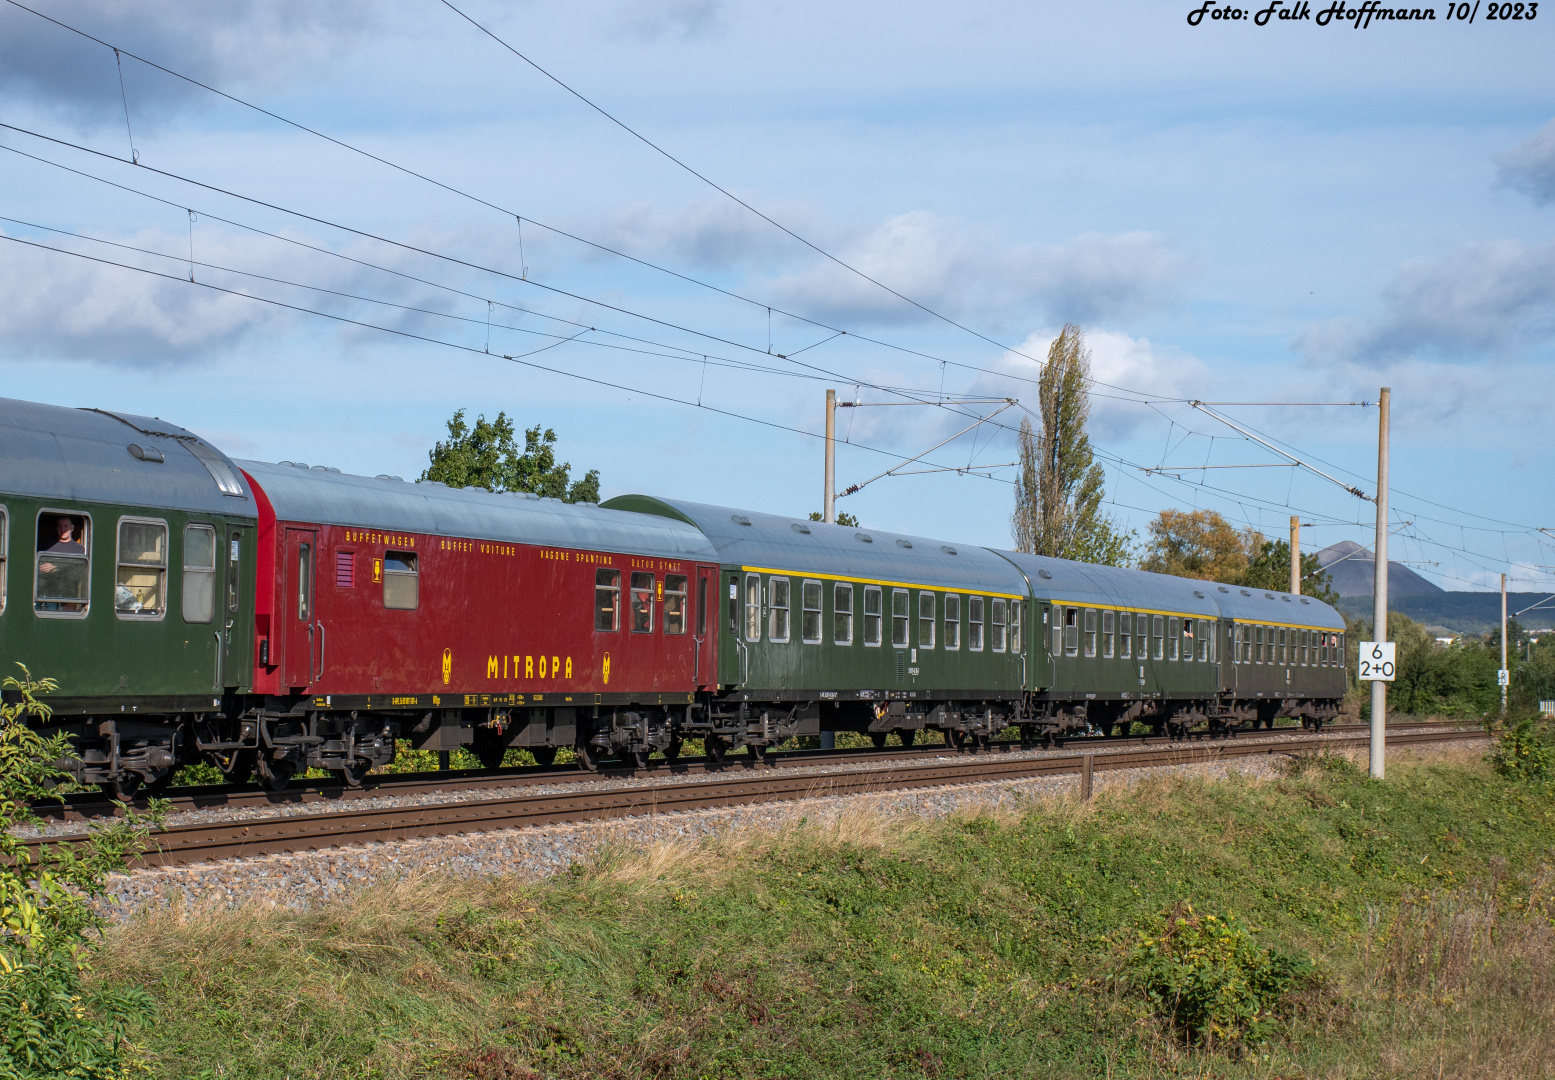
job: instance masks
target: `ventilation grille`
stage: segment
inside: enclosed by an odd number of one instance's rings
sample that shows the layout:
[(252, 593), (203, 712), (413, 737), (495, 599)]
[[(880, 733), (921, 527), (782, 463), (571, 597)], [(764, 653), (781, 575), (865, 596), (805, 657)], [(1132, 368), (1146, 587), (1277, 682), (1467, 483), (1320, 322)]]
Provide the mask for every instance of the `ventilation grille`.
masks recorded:
[(336, 582), (338, 588), (354, 588), (354, 553), (349, 551), (337, 551)]
[(906, 656), (905, 652), (899, 650), (895, 653), (896, 661), (896, 680), (898, 684), (904, 684), (906, 671)]

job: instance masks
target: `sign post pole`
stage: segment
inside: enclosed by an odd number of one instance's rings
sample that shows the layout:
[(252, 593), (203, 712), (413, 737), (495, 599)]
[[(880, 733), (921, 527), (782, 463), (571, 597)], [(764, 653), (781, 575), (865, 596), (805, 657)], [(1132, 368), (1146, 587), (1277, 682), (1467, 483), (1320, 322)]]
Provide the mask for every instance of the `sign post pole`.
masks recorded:
[[(1379, 410), (1378, 472), (1376, 498), (1376, 528), (1374, 550), (1374, 604), (1373, 637), (1377, 643), (1387, 643), (1388, 563), (1387, 547), (1389, 522), (1388, 495), (1390, 388), (1385, 387), (1380, 390)], [(1371, 699), (1369, 772), (1373, 778), (1384, 778), (1385, 753), (1386, 681), (1377, 678), (1372, 683)]]

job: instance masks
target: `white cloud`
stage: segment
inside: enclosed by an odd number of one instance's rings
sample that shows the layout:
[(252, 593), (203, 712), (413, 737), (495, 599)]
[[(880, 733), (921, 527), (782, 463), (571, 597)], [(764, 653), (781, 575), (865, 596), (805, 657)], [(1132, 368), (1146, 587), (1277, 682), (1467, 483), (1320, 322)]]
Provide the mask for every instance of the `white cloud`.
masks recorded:
[(1503, 185), (1526, 194), (1538, 205), (1555, 204), (1555, 120), (1551, 120), (1527, 140), (1498, 157), (1498, 181)]
[[(843, 261), (899, 293), (951, 317), (1007, 318), (1032, 308), (1057, 321), (1086, 321), (1129, 314), (1157, 305), (1173, 295), (1189, 268), (1187, 259), (1162, 236), (1154, 233), (1084, 234), (1058, 245), (1012, 244), (987, 227), (919, 210), (888, 219), (867, 233), (831, 247)], [(921, 323), (931, 316), (832, 262), (818, 262), (809, 270), (778, 278), (773, 284), (787, 302), (825, 318), (886, 323)]]
[[(177, 0), (69, 0), (48, 5), (46, 13), (95, 37), (201, 81), (225, 88), (274, 85), (337, 56), (361, 38), (403, 22), (407, 13), (360, 0), (229, 0), (192, 9)], [(13, 5), (0, 5), (0, 96), (70, 112), (83, 121), (124, 124), (124, 96), (128, 96), (131, 116), (142, 121), (207, 92), (128, 58), (123, 60), (124, 91), (113, 51)]]
[(616, 35), (647, 42), (669, 39), (685, 41), (719, 35), (727, 28), (723, 3), (718, 0), (636, 0), (620, 7), (614, 14), (613, 27)]
[(1332, 320), (1307, 327), (1293, 343), (1300, 352), (1314, 359), (1377, 360), (1426, 350), (1448, 354), (1501, 353), (1519, 345), (1548, 339), (1555, 330), (1555, 240), (1529, 246), (1514, 240), (1466, 243), (1443, 258), (1414, 260), (1405, 264), (1382, 294), (1384, 313), (1380, 318)]

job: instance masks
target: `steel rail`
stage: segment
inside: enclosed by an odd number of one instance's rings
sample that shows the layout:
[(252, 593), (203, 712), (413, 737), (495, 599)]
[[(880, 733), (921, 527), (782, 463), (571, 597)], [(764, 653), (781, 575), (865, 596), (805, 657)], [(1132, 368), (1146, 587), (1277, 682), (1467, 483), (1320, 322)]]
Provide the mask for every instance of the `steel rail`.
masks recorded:
[[(517, 795), (462, 802), (173, 826), (152, 835), (152, 846), (133, 865), (153, 867), (415, 838), (796, 800), (1003, 781), (1080, 773), (1088, 757), (1095, 771), (1206, 763), (1244, 757), (1366, 747), (1365, 736), (1278, 742), (1228, 741), (1197, 747), (1174, 746), (1109, 753), (1067, 754), (1004, 760), (971, 757), (892, 769), (863, 769), (831, 774), (799, 774), (770, 769), (730, 779), (541, 795)], [(1417, 732), (1392, 736), (1392, 746), (1415, 746), (1485, 738), (1482, 730)], [(77, 843), (85, 836), (25, 838), (28, 848)]]
[[(645, 776), (748, 772), (755, 769), (806, 767), (868, 761), (905, 760), (961, 755), (988, 761), (989, 755), (1022, 751), (1019, 742), (997, 742), (980, 751), (960, 750), (941, 744), (927, 746), (779, 752), (766, 759), (734, 754), (718, 764), (704, 758), (684, 758), (673, 765), (658, 759), (645, 771), (628, 766), (589, 772), (572, 765), (426, 773), (369, 775), (361, 787), (350, 787), (333, 778), (304, 781), (274, 793), (255, 785), (215, 785), (171, 789), (164, 798), (172, 811), (295, 805), (393, 796), (578, 783)], [(114, 802), (99, 792), (67, 794), (62, 801), (40, 802), (30, 808), (41, 819), (55, 821), (87, 821), (119, 814)], [(1188, 736), (1098, 736), (1065, 738), (1054, 743), (1060, 749), (1179, 745), (1226, 738), (1191, 732)], [(1245, 738), (1289, 737), (1304, 732), (1299, 726), (1239, 732)], [(1401, 728), (1461, 727), (1457, 721), (1423, 721), (1396, 725)], [(1365, 725), (1338, 725), (1324, 729), (1332, 733), (1367, 730)], [(149, 799), (139, 795), (131, 804), (144, 810)]]

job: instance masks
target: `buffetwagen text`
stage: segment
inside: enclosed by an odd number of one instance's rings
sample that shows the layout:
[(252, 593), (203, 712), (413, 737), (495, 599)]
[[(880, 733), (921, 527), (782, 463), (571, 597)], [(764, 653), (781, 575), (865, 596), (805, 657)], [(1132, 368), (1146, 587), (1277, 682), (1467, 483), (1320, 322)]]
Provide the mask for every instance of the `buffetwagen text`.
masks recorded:
[(1314, 13), (1310, 0), (1275, 0), (1262, 7), (1242, 8), (1212, 0), (1206, 0), (1186, 13), (1189, 26), (1212, 22), (1251, 22), (1259, 27), (1279, 22), (1305, 22), (1319, 26), (1348, 25), (1354, 29), (1367, 29), (1375, 23), (1432, 21), (1472, 23), (1482, 15), (1486, 21), (1531, 21), (1537, 18), (1538, 2), (1458, 2), (1446, 4), (1439, 19), (1437, 7), (1390, 6), (1382, 0), (1368, 0), (1351, 7), (1341, 0), (1322, 6)]

